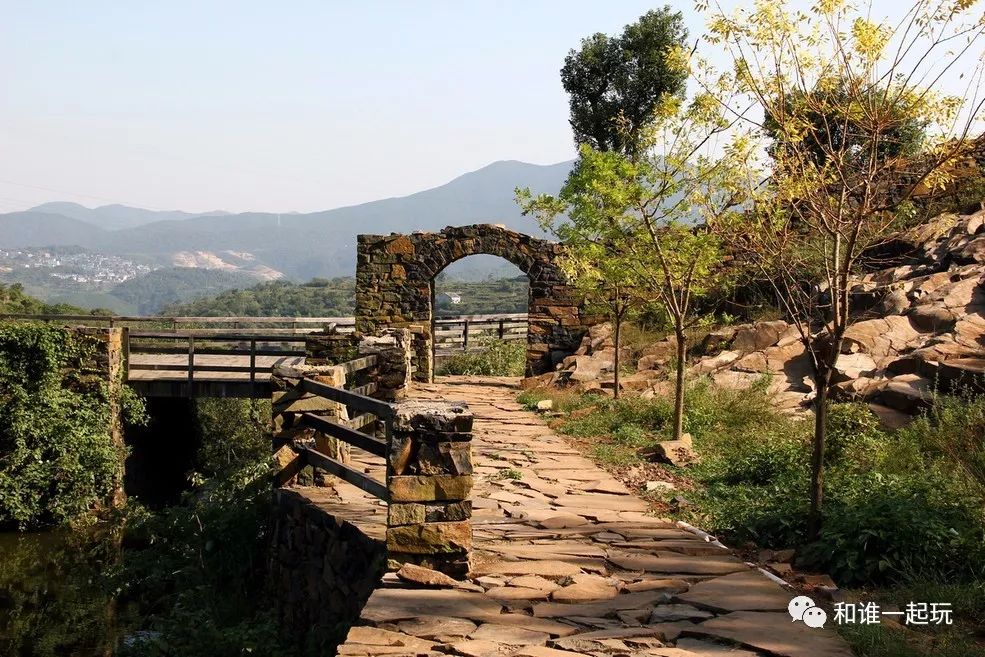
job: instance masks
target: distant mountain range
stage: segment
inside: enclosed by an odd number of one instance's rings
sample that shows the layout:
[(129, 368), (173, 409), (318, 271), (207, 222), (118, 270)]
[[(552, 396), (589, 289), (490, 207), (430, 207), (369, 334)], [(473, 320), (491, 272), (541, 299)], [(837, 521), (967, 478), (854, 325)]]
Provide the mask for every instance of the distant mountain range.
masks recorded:
[[(557, 193), (571, 168), (571, 161), (550, 165), (537, 165), (514, 161), (500, 161), (461, 176), (441, 186), (407, 196), (307, 214), (244, 213), (232, 214), (219, 211), (201, 214), (172, 211), (158, 211), (112, 205), (90, 209), (74, 203), (50, 202), (26, 211), (0, 214), (0, 248), (59, 246), (78, 246), (104, 254), (139, 257), (164, 266), (183, 264), (181, 254), (193, 253), (206, 260), (215, 257), (225, 264), (231, 261), (221, 253), (234, 253), (255, 268), (268, 268), (294, 280), (354, 275), (356, 234), (441, 230), (444, 226), (480, 223), (502, 223), (515, 230), (538, 235), (543, 234), (533, 219), (522, 216), (513, 200), (515, 187), (529, 187), (535, 192)], [(470, 267), (455, 268), (462, 277), (473, 279), (504, 271), (501, 259), (476, 259)]]

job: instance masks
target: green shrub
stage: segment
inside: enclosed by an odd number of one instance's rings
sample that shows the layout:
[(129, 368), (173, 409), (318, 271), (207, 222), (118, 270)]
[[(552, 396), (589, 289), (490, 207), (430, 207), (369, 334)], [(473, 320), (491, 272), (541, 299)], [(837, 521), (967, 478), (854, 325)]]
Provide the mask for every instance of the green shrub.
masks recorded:
[(901, 475), (844, 470), (831, 473), (826, 488), (826, 508), (820, 539), (804, 549), (804, 562), (828, 572), (842, 585), (860, 584), (904, 579), (920, 574), (942, 582), (974, 574), (983, 567), (982, 528), (979, 511), (982, 500), (971, 494), (949, 475), (933, 466)]
[(142, 616), (136, 629), (147, 632), (146, 639), (123, 650), (121, 655), (181, 655), (191, 657), (230, 657), (246, 654), (275, 656), (289, 653), (287, 644), (281, 639), (264, 587), (271, 499), (269, 466), (264, 461), (207, 482), (186, 495), (184, 503), (154, 514), (135, 512), (128, 528), (131, 546), (116, 580), (122, 599), (137, 605)]
[(549, 399), (553, 402), (553, 410), (564, 413), (569, 413), (576, 410), (596, 405), (603, 398), (593, 395), (586, 395), (568, 390), (560, 390), (552, 388), (535, 388), (518, 393), (517, 399), (527, 410), (536, 411), (538, 402)]
[(886, 440), (886, 436), (880, 426), (878, 418), (864, 403), (847, 403), (845, 404), (833, 404), (829, 407), (827, 432), (825, 439), (825, 463), (830, 464), (852, 460), (860, 466), (872, 465), (872, 459), (879, 446)]
[[(24, 529), (74, 520), (107, 500), (116, 484), (125, 454), (120, 446), (114, 444), (110, 433), (111, 415), (107, 383), (88, 377), (84, 370), (96, 349), (96, 341), (63, 328), (39, 324), (7, 324), (0, 326), (0, 526), (14, 526)], [(143, 411), (140, 402), (124, 387), (124, 409), (136, 418)]]
[(271, 400), (204, 398), (195, 400), (195, 417), (201, 445), (196, 456), (196, 469), (207, 477), (212, 477), (231, 469), (235, 470), (251, 463), (261, 462), (270, 455), (270, 430)]
[(953, 463), (981, 493), (985, 495), (985, 397), (964, 394), (956, 396), (938, 397), (929, 411), (896, 433), (900, 441), (911, 443), (926, 451), (939, 455)]
[(810, 452), (805, 440), (766, 437), (762, 440), (737, 442), (727, 454), (709, 456), (694, 468), (694, 474), (707, 484), (767, 486), (779, 482), (794, 483), (809, 467)]
[(439, 367), (437, 373), (441, 375), (507, 376), (524, 376), (526, 363), (526, 343), (522, 341), (493, 340), (484, 342), (481, 350), (462, 353), (451, 356)]

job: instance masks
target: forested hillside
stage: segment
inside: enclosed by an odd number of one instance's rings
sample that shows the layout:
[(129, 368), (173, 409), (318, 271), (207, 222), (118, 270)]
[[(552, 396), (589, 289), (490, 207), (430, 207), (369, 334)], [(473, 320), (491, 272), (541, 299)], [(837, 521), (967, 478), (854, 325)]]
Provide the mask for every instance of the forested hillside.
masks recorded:
[[(525, 274), (517, 277), (477, 282), (473, 281), (445, 280), (438, 279), (435, 284), (435, 312), (437, 316), (451, 316), (464, 315), (522, 313), (527, 312), (529, 282)], [(458, 303), (453, 303), (453, 297), (458, 299)]]
[(232, 288), (245, 287), (255, 283), (256, 277), (242, 272), (211, 269), (179, 267), (159, 269), (121, 283), (112, 289), (112, 295), (134, 306), (140, 314), (155, 314), (168, 305), (186, 302), (205, 296), (217, 294)]
[(107, 311), (99, 309), (89, 310), (82, 309), (72, 305), (60, 303), (56, 304), (47, 304), (26, 294), (20, 284), (8, 285), (0, 284), (0, 314), (88, 314), (97, 315), (108, 314)]
[[(307, 316), (328, 317), (353, 315), (355, 306), (354, 279), (349, 276), (330, 279), (315, 278), (305, 283), (282, 281), (265, 282), (245, 289), (228, 290), (217, 295), (188, 302), (168, 305), (159, 313), (168, 316)], [(436, 282), (436, 313), (440, 316), (526, 312), (528, 283), (525, 276), (479, 282), (470, 282), (441, 279)], [(452, 303), (452, 296), (459, 299), (459, 303)]]
[(316, 279), (305, 283), (282, 281), (265, 282), (245, 289), (228, 290), (217, 295), (185, 303), (167, 305), (160, 314), (171, 316), (306, 316), (319, 317), (352, 315), (354, 308), (354, 278)]

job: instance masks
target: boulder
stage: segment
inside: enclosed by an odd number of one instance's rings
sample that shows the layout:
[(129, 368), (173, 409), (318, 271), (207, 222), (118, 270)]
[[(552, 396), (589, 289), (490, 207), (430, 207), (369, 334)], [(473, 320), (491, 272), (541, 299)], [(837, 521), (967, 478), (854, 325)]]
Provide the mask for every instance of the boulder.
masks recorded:
[(910, 306), (910, 302), (905, 291), (899, 288), (895, 288), (886, 292), (873, 311), (881, 315), (898, 315), (903, 313)]
[(946, 308), (928, 304), (924, 304), (913, 307), (906, 315), (916, 330), (926, 333), (940, 333), (952, 330), (957, 320), (955, 313)]
[(714, 330), (705, 335), (700, 344), (701, 353), (707, 355), (712, 355), (722, 350), (730, 347), (737, 330), (735, 327), (725, 327), (725, 328)]
[(839, 356), (832, 378), (835, 383), (848, 381), (864, 377), (868, 377), (872, 375), (878, 367), (875, 362), (869, 354), (859, 353), (845, 354)]
[(932, 404), (934, 395), (932, 382), (915, 374), (910, 374), (891, 377), (876, 395), (876, 401), (887, 407), (910, 414), (915, 415)]
[(870, 403), (866, 406), (878, 417), (881, 427), (888, 430), (895, 430), (905, 426), (914, 419), (912, 415), (907, 414), (895, 409), (875, 403)]
[(830, 392), (833, 400), (840, 402), (850, 402), (866, 400), (872, 397), (883, 385), (883, 381), (863, 377), (860, 378), (844, 380), (833, 385)]
[(858, 322), (852, 325), (846, 330), (841, 349), (841, 354), (865, 353), (872, 357), (877, 365), (883, 366), (903, 352), (920, 344), (920, 333), (914, 328), (906, 317), (895, 315), (886, 317)]
[(713, 356), (703, 358), (692, 367), (692, 371), (701, 374), (706, 374), (730, 365), (740, 358), (742, 354), (737, 351), (723, 351)]
[(652, 388), (655, 382), (663, 378), (663, 374), (655, 370), (643, 370), (628, 376), (621, 377), (620, 382), (620, 389), (627, 391), (641, 391)]
[(790, 327), (785, 321), (777, 320), (756, 323), (737, 327), (731, 346), (733, 350), (746, 353), (762, 350), (777, 343), (781, 336), (785, 334)]
[(581, 382), (598, 380), (605, 371), (611, 371), (612, 365), (612, 361), (604, 361), (587, 355), (571, 356), (567, 369), (570, 381)]
[(637, 371), (658, 369), (666, 365), (676, 358), (677, 341), (675, 335), (645, 347), (641, 352), (641, 355), (637, 363)]
[(520, 387), (525, 390), (549, 387), (554, 386), (560, 380), (560, 375), (556, 372), (549, 372), (541, 375), (525, 378), (520, 381)]
[(687, 433), (683, 433), (680, 440), (663, 441), (658, 443), (648, 452), (651, 459), (671, 464), (681, 468), (694, 462), (698, 459), (698, 455), (693, 449), (692, 436)]
[(949, 392), (969, 390), (979, 393), (985, 392), (985, 358), (956, 358), (939, 363), (937, 370), (937, 382), (941, 389)]

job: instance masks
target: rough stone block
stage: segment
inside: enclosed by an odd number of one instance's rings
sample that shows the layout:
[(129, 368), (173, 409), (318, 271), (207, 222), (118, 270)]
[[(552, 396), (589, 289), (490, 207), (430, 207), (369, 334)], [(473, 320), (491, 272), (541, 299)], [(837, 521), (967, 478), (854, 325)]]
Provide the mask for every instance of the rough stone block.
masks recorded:
[(467, 520), (471, 519), (472, 509), (471, 501), (466, 500), (461, 502), (451, 503), (433, 503), (425, 504), (425, 522), (451, 522)]
[(443, 554), (468, 552), (472, 546), (472, 532), (471, 523), (467, 521), (458, 522), (440, 522), (401, 526), (388, 528), (386, 536), (388, 550), (391, 555), (395, 553), (422, 554)]
[(415, 461), (417, 473), (427, 475), (449, 474), (458, 475), (471, 475), (473, 471), (471, 455), (471, 442), (465, 441), (463, 442), (448, 442), (424, 443), (419, 445)]
[(442, 522), (455, 522), (469, 520), (471, 516), (471, 501), (466, 501), (448, 503), (390, 503), (388, 510), (388, 526), (394, 526)]
[(414, 400), (402, 402), (397, 405), (394, 423), (394, 430), (406, 432), (413, 431), (427, 431), (453, 433), (458, 432), (468, 432), (472, 430), (473, 417), (466, 403), (430, 402)]
[(424, 504), (406, 503), (391, 503), (388, 507), (388, 526), (393, 526), (421, 524), (427, 521), (427, 508)]
[(391, 502), (421, 502), (444, 501), (459, 501), (467, 499), (473, 483), (471, 476), (439, 475), (429, 476), (390, 476), (388, 482)]

